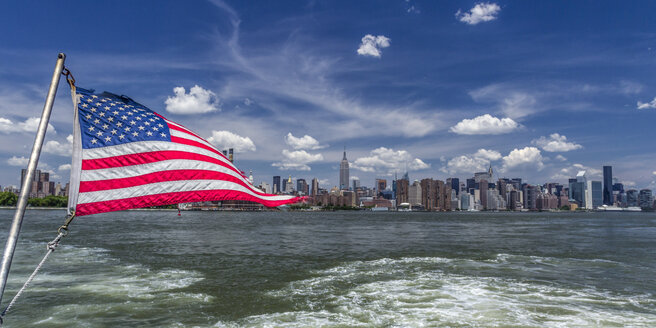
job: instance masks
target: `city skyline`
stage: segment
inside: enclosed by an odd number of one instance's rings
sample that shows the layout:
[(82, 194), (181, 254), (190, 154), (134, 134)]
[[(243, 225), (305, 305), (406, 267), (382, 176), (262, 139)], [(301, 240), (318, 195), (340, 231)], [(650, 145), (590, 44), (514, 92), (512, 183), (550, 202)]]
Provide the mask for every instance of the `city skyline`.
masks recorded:
[[(124, 3), (124, 16), (99, 19), (79, 14), (85, 12), (112, 12), (108, 4), (78, 2), (51, 4), (2, 3), (0, 10), (28, 15), (13, 15), (0, 23), (7, 31), (20, 24), (32, 27), (0, 36), (6, 64), (1, 71), (0, 116), (1, 149), (0, 186), (19, 185), (19, 173), (26, 165), (55, 57), (60, 50), (68, 54), (67, 64), (82, 87), (125, 94), (165, 116), (181, 123), (222, 149), (234, 147), (237, 166), (246, 173), (252, 169), (256, 185), (275, 176), (310, 179), (317, 177), (322, 187), (339, 186), (339, 162), (346, 144), (352, 177), (359, 177), (364, 186), (408, 171), (412, 177), (462, 178), (491, 166), (504, 177), (523, 177), (528, 183), (564, 182), (586, 169), (593, 180), (603, 181), (603, 166), (613, 166), (613, 175), (630, 189), (656, 189), (656, 157), (649, 125), (656, 119), (656, 86), (650, 73), (655, 67), (656, 45), (649, 34), (656, 26), (649, 16), (656, 4), (636, 1), (627, 4), (550, 2), (537, 4), (514, 1), (436, 3), (416, 1), (379, 2), (280, 3), (275, 6), (252, 3), (209, 1), (188, 5), (174, 2), (162, 7), (147, 3)], [(54, 181), (67, 183), (70, 165), (71, 101), (66, 85), (61, 83), (40, 167)], [(595, 15), (576, 15), (582, 11), (593, 11)], [(57, 18), (65, 15), (75, 16), (71, 21)], [(75, 31), (76, 38), (62, 31)]]

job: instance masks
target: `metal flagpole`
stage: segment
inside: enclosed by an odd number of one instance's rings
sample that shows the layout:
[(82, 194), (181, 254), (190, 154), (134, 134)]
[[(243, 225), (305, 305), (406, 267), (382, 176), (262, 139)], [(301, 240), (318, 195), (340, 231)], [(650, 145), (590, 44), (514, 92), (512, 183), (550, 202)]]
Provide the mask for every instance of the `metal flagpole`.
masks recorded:
[(9, 233), (4, 252), (0, 269), (0, 303), (1, 303), (14, 253), (27, 204), (29, 194), (42, 147), (56, 94), (61, 74), (64, 67), (65, 53), (59, 53), (49, 90), (46, 99), (36, 137), (30, 157), (26, 175), (21, 190), (12, 224)]

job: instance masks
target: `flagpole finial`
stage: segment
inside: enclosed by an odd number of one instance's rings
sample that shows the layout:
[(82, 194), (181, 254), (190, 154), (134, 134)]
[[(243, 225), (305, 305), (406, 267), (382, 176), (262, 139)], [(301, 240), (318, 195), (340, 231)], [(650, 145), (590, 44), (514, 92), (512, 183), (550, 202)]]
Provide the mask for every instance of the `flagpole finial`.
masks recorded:
[(59, 59), (65, 59), (66, 57), (65, 53), (59, 53), (58, 56)]

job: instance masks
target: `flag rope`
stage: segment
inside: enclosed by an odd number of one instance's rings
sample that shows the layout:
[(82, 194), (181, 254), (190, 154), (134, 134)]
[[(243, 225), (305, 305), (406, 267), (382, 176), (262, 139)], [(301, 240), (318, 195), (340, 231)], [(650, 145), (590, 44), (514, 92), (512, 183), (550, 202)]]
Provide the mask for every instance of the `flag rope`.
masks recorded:
[(14, 305), (18, 299), (33, 280), (51, 253), (55, 251), (55, 250), (62, 238), (68, 235), (68, 227), (72, 221), (75, 217), (74, 213), (67, 216), (66, 220), (64, 224), (58, 228), (58, 234), (56, 238), (51, 241), (47, 244), (47, 251), (44, 257), (36, 267), (32, 274), (28, 278), (21, 288), (17, 293), (12, 299), (5, 309), (0, 314), (0, 325), (4, 324), (4, 318), (8, 312)]

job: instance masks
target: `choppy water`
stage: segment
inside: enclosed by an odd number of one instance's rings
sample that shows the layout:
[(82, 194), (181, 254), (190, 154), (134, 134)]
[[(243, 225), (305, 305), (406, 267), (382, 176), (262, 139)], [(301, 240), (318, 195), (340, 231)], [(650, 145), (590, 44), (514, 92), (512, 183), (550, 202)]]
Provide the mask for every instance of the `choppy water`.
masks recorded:
[[(589, 326), (638, 327), (656, 326), (656, 215), (644, 213), (370, 213), (360, 212), (311, 213), (272, 213), (184, 212), (181, 218), (174, 212), (132, 211), (77, 218), (71, 227), (72, 231), (6, 319), (6, 327), (245, 327), (354, 327), (514, 326), (533, 327)], [(27, 211), (3, 306), (8, 302), (45, 252), (45, 243), (55, 237), (55, 230), (63, 221), (63, 211)], [(2, 246), (14, 211), (1, 210), (0, 215)]]

